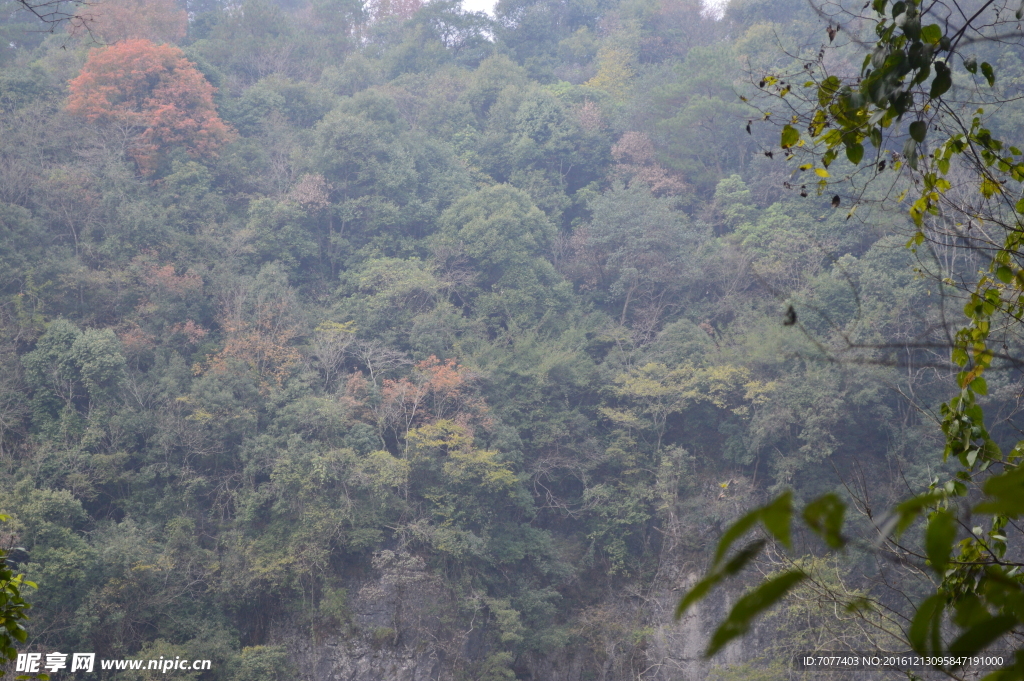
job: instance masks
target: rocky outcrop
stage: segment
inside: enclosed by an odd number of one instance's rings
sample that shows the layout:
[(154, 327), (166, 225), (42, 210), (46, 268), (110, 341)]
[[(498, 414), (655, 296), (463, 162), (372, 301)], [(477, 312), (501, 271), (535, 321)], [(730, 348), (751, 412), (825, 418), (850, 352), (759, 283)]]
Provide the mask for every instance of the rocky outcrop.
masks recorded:
[[(349, 607), (350, 619), (345, 630), (314, 637), (284, 627), (275, 632), (275, 643), (286, 646), (300, 679), (312, 681), (455, 681), (457, 669), (478, 669), (488, 679), (484, 662), (490, 652), (486, 646), (487, 618), (483, 599), (474, 607), (473, 597), (456, 601), (438, 577), (429, 572), (422, 559), (399, 551), (381, 551), (373, 557), (374, 577), (350, 589)], [(671, 617), (681, 592), (698, 578), (696, 572), (667, 573), (646, 595), (626, 594), (580, 614), (580, 636), (586, 642), (546, 653), (525, 655), (513, 664), (517, 678), (532, 681), (631, 681), (638, 677), (651, 681), (704, 681), (712, 669), (702, 655), (714, 625), (728, 609), (728, 595), (720, 592), (697, 606), (679, 623)], [(714, 664), (740, 663), (756, 657), (758, 632), (727, 649)]]

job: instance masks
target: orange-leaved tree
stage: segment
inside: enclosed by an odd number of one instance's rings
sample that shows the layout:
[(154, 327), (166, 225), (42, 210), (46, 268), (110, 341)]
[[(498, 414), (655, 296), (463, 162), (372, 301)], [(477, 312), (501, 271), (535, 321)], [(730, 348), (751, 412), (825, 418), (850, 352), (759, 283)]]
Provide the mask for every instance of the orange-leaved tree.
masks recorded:
[(295, 300), (275, 298), (258, 291), (251, 301), (243, 294), (235, 296), (225, 304), (219, 323), (226, 336), (223, 350), (210, 358), (209, 367), (214, 373), (225, 373), (233, 371), (230, 360), (240, 361), (257, 377), (260, 390), (265, 394), (275, 387), (280, 387), (302, 357), (292, 343), (300, 335), (293, 312)]
[(419, 362), (409, 377), (397, 380), (385, 379), (381, 391), (381, 403), (375, 411), (382, 438), (389, 431), (408, 448), (410, 432), (415, 428), (426, 424), (444, 421), (460, 428), (471, 435), (473, 424), (489, 427), (491, 423), (486, 404), (475, 390), (473, 385), (478, 377), (474, 372), (451, 359), (442, 362), (432, 354), (428, 359)]
[(171, 45), (158, 45), (143, 39), (135, 39), (91, 51), (82, 71), (70, 84), (69, 111), (90, 121), (120, 130), (127, 152), (136, 162), (142, 175), (151, 175), (157, 168), (161, 154), (173, 147), (182, 147), (192, 156), (212, 155), (234, 136), (233, 130), (218, 117), (213, 100), (214, 88), (186, 58), (180, 49)]

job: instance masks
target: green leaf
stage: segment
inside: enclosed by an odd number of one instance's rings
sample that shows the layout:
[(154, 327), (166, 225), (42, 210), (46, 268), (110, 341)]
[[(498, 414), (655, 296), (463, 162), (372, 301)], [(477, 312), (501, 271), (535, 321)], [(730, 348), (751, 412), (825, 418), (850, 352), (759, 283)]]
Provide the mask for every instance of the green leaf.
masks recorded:
[(918, 143), (911, 138), (905, 141), (902, 153), (904, 157), (911, 166), (912, 168), (917, 169), (918, 150)]
[(894, 531), (895, 536), (900, 536), (914, 521), (924, 509), (945, 498), (944, 493), (935, 491), (922, 494), (907, 500), (898, 505), (895, 510), (897, 520)]
[(683, 597), (678, 604), (673, 617), (678, 620), (684, 616), (689, 607), (706, 596), (710, 589), (719, 583), (725, 576), (723, 573), (712, 573), (696, 583)]
[(922, 654), (927, 654), (941, 651), (941, 641), (940, 637), (943, 611), (945, 604), (945, 594), (939, 592), (931, 596), (920, 605), (911, 622), (907, 635), (913, 649)]
[(952, 84), (951, 72), (946, 64), (942, 62), (935, 62), (935, 75), (930, 89), (929, 96), (932, 100), (939, 97), (949, 90)]
[(774, 538), (788, 548), (792, 548), (791, 532), (792, 508), (792, 491), (786, 491), (775, 500), (761, 509), (761, 519), (764, 525)]
[(1017, 618), (1010, 615), (997, 615), (973, 626), (962, 634), (949, 645), (949, 652), (957, 656), (972, 656), (983, 650), (989, 645), (1013, 629), (1017, 623)]
[(888, 56), (888, 51), (884, 44), (878, 44), (872, 52), (870, 56), (871, 66), (876, 69), (881, 69), (885, 63)]
[(902, 26), (904, 34), (912, 41), (916, 41), (920, 37), (921, 27), (919, 18), (915, 17), (904, 22), (903, 26)]
[(783, 149), (787, 149), (795, 145), (799, 142), (800, 136), (799, 132), (789, 124), (785, 124), (781, 134), (781, 146)]
[(731, 547), (732, 543), (744, 535), (755, 526), (760, 517), (761, 509), (755, 509), (744, 516), (735, 522), (725, 531), (720, 539), (715, 555), (713, 564), (718, 565)]
[(986, 198), (990, 198), (994, 195), (1001, 192), (1002, 188), (1000, 184), (992, 180), (986, 175), (982, 180), (981, 184), (979, 188), (981, 192)]
[(840, 87), (841, 83), (840, 79), (835, 76), (830, 76), (823, 81), (819, 87), (818, 92), (818, 99), (820, 107), (826, 107)]
[(876, 127), (872, 127), (868, 134), (870, 140), (872, 144), (876, 149), (880, 149), (882, 144), (882, 133), (880, 128)]
[(849, 161), (854, 165), (859, 164), (863, 157), (864, 153), (864, 149), (862, 145), (858, 143), (851, 143), (846, 146), (846, 155)]
[(931, 24), (923, 27), (921, 30), (921, 41), (930, 44), (938, 44), (942, 37), (942, 29), (936, 24)]
[(956, 536), (956, 522), (952, 515), (946, 510), (936, 512), (930, 519), (925, 530), (925, 549), (933, 569), (940, 577), (944, 576), (946, 567), (949, 563), (952, 546)]
[(781, 543), (788, 548), (791, 548), (790, 528), (792, 512), (792, 492), (787, 491), (765, 506), (753, 510), (735, 522), (723, 533), (717, 548), (713, 564), (718, 565), (727, 553), (734, 542), (744, 535), (760, 521), (764, 524), (767, 530)]
[(964, 59), (964, 66), (966, 70), (972, 74), (977, 74), (977, 60), (973, 57)]
[(951, 619), (960, 629), (967, 629), (983, 622), (988, 621), (992, 617), (985, 604), (979, 596), (972, 594), (968, 594), (955, 603), (954, 608), (955, 611)]
[(678, 621), (693, 604), (705, 597), (709, 591), (726, 577), (736, 574), (760, 553), (766, 542), (765, 540), (758, 540), (746, 546), (733, 558), (729, 562), (707, 575), (690, 589), (682, 598), (675, 611), (674, 617)]
[(916, 85), (925, 82), (931, 75), (931, 67), (930, 63), (926, 62), (919, 70), (917, 76), (916, 75), (911, 84)]
[(988, 83), (990, 87), (994, 87), (995, 77), (993, 67), (987, 62), (983, 62), (981, 65), (981, 70)]
[(917, 142), (923, 142), (927, 133), (927, 124), (923, 121), (915, 121), (910, 124), (909, 129), (910, 136)]
[(846, 506), (835, 493), (828, 493), (808, 504), (803, 511), (803, 517), (807, 525), (825, 541), (830, 548), (837, 549), (845, 545), (846, 541), (841, 534)]
[(732, 640), (744, 634), (749, 630), (752, 620), (759, 614), (779, 601), (794, 587), (807, 577), (801, 570), (794, 570), (780, 574), (764, 583), (738, 600), (725, 620), (712, 635), (708, 648), (704, 654), (708, 657), (713, 656)]
[(1018, 467), (988, 478), (983, 487), (983, 491), (988, 498), (974, 508), (975, 513), (987, 513), (1017, 517), (1024, 514), (1024, 467)]

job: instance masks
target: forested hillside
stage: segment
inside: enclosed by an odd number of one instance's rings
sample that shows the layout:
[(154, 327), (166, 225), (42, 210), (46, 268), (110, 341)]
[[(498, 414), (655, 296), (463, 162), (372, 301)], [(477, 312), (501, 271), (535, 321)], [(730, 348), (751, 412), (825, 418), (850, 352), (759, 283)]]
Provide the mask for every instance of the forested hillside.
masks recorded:
[[(754, 96), (762, 70), (813, 55), (829, 40), (824, 21), (799, 1), (733, 0), (718, 18), (691, 0), (501, 0), (493, 18), (463, 11), (455, 1), (249, 0), (239, 5), (207, 0), (104, 0), (52, 34), (38, 32), (10, 0), (3, 5), (0, 100), (0, 511), (9, 515), (0, 544), (25, 548), (21, 570), (36, 583), (28, 649), (96, 652), (99, 657), (212, 658), (212, 670), (174, 675), (204, 681), (330, 678), (330, 670), (296, 672), (298, 645), (364, 645), (371, 656), (404, 649), (429, 652), (437, 679), (676, 679), (677, 670), (655, 666), (654, 628), (669, 619), (651, 600), (654, 587), (679, 588), (684, 571), (700, 570), (725, 523), (786, 485), (803, 499), (847, 484), (880, 506), (928, 483), (941, 465), (942, 433), (919, 411), (945, 400), (952, 382), (921, 340), (943, 323), (939, 280), (976, 267), (963, 253), (907, 251), (909, 217), (874, 204), (894, 181), (869, 186), (856, 213), (786, 163), (777, 132), (739, 99)], [(832, 572), (852, 590), (905, 584), (896, 566), (857, 557)], [(991, 413), (1008, 417), (1015, 407), (1010, 375), (989, 378)], [(759, 653), (805, 645), (801, 627), (790, 622)], [(1011, 49), (998, 56), (1007, 84), (1021, 78), (1022, 60)], [(562, 677), (548, 671), (568, 649), (581, 661)], [(392, 603), (374, 620), (353, 603), (374, 601)], [(777, 615), (813, 626), (818, 614)]]

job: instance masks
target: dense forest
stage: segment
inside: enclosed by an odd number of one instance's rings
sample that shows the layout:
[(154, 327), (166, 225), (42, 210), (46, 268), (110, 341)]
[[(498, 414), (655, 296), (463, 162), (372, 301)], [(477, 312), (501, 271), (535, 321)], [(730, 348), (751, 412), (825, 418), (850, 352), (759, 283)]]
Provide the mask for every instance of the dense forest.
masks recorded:
[[(950, 248), (906, 249), (911, 219), (881, 200), (900, 189), (898, 176), (858, 188), (858, 210), (785, 161), (776, 128), (748, 106), (764, 70), (815, 56), (829, 41), (825, 20), (801, 0), (731, 0), (718, 15), (695, 0), (500, 0), (493, 16), (463, 11), (457, 0), (250, 0), (244, 1), (102, 0), (50, 34), (7, 0), (0, 21), (0, 484), (1, 542), (36, 583), (27, 649), (95, 652), (99, 657), (210, 658), (213, 669), (173, 675), (198, 681), (333, 678), (331, 669), (301, 662), (327, 646), (369, 659), (429, 659), (429, 667), (380, 669), (357, 679), (678, 679), (659, 636), (688, 571), (700, 570), (723, 527), (744, 509), (787, 487), (803, 500), (835, 488), (879, 507), (929, 483), (942, 467), (942, 433), (929, 414), (952, 390), (945, 349), (925, 342), (945, 325), (946, 279), (977, 268), (969, 253)], [(774, 679), (773, 664), (811, 643), (824, 615), (799, 603), (779, 612), (759, 651), (712, 671), (712, 678)], [(842, 587), (893, 599), (922, 587), (900, 566), (854, 552), (844, 564), (824, 567)], [(989, 378), (988, 413), (1008, 422), (1018, 407), (1014, 374)], [(992, 48), (1004, 88), (1024, 79), (1020, 52)], [(1010, 106), (993, 123), (1007, 137), (1020, 131)], [(861, 58), (853, 46), (829, 53), (836, 69)]]

